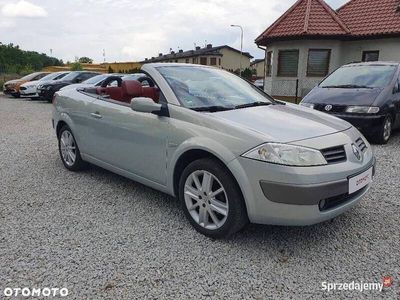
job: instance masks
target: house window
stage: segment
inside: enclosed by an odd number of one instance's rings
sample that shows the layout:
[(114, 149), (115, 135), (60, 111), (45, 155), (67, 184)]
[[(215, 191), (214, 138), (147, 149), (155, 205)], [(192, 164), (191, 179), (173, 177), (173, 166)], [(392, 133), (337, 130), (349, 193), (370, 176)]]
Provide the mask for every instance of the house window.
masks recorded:
[(374, 61), (378, 61), (379, 59), (379, 51), (363, 51), (362, 56), (362, 61), (365, 62)]
[(329, 49), (310, 49), (308, 54), (307, 75), (307, 76), (312, 77), (325, 77), (329, 72), (330, 59), (331, 55), (331, 50)]
[(189, 59), (187, 59), (189, 58), (185, 59), (185, 63), (188, 64), (189, 63)]
[(193, 63), (193, 64), (197, 64), (197, 60), (198, 62), (197, 57), (195, 57), (192, 59)]
[(278, 56), (278, 71), (277, 75), (283, 77), (297, 77), (298, 73), (299, 51), (300, 50), (280, 50)]
[(210, 58), (210, 65), (214, 66), (217, 65), (217, 59), (215, 57), (211, 57), (213, 58)]
[(221, 58), (219, 58), (219, 65), (221, 65)]
[(200, 64), (203, 65), (207, 65), (207, 57), (200, 57)]
[(269, 77), (272, 75), (272, 51), (268, 51), (267, 53), (266, 60), (266, 76)]

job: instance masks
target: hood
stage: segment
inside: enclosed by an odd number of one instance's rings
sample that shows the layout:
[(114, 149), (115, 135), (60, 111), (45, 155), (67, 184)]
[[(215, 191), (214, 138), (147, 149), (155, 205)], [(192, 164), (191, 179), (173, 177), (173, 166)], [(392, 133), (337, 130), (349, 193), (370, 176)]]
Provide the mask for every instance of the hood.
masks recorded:
[(67, 85), (71, 84), (71, 81), (66, 81), (61, 79), (59, 80), (54, 80), (46, 82), (45, 81), (45, 85)]
[(272, 105), (225, 111), (214, 113), (210, 113), (209, 115), (229, 123), (234, 126), (237, 126), (266, 136), (266, 142), (278, 142), (285, 143), (308, 139), (331, 134), (349, 129), (352, 125), (342, 120), (324, 113), (319, 112), (311, 109), (292, 104), (284, 105)]
[(19, 79), (13, 79), (15, 80), (10, 80), (4, 83), (4, 85), (15, 84), (17, 84), (23, 82)]
[(33, 81), (26, 82), (20, 85), (24, 87), (26, 86), (30, 86), (32, 85), (37, 86), (39, 83), (39, 81), (37, 80)]
[(82, 88), (89, 87), (93, 87), (96, 85), (90, 84), (81, 83), (78, 83), (74, 84), (70, 84), (62, 88), (61, 90), (64, 90), (74, 88)]
[(303, 102), (319, 104), (346, 105), (356, 105), (369, 106), (373, 104), (376, 99), (380, 94), (384, 88), (359, 89), (339, 88), (327, 88), (315, 87), (303, 100)]

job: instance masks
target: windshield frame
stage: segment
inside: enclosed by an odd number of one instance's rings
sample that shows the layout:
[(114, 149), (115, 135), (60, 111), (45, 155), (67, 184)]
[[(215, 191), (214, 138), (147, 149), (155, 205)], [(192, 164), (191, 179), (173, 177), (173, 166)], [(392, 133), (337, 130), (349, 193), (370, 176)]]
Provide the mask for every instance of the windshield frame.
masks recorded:
[[(173, 88), (168, 80), (161, 71), (160, 69), (165, 68), (181, 68), (204, 69), (210, 69), (214, 70), (218, 72), (227, 72), (230, 76), (234, 76), (238, 79), (245, 83), (250, 89), (264, 98), (265, 98), (265, 103), (273, 105), (276, 104), (283, 104), (276, 100), (264, 91), (259, 89), (250, 81), (245, 79), (234, 73), (226, 71), (226, 70), (209, 66), (200, 65), (184, 64), (166, 64), (157, 64), (154, 68), (166, 84), (171, 91), (175, 98), (179, 104), (174, 104), (192, 110), (205, 111), (201, 109), (208, 106), (204, 106), (193, 107), (187, 106), (182, 102), (180, 98), (176, 93), (175, 89)], [(226, 106), (224, 110), (228, 110), (237, 109), (235, 106)], [(253, 103), (259, 102), (258, 100)], [(213, 109), (211, 112), (215, 112)]]

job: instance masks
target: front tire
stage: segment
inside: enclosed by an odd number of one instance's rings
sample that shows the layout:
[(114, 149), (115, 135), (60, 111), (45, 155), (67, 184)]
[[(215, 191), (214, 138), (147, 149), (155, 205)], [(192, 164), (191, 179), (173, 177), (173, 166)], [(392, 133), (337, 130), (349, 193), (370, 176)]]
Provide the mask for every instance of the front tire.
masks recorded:
[(58, 138), (59, 151), (61, 159), (64, 165), (68, 170), (73, 171), (78, 171), (86, 167), (86, 163), (82, 160), (78, 146), (71, 130), (68, 125), (64, 125), (61, 129), (59, 133)]
[(389, 141), (392, 133), (393, 125), (393, 120), (391, 116), (392, 115), (387, 115), (383, 123), (376, 134), (373, 138), (374, 142), (375, 142), (379, 144), (387, 144)]
[(234, 178), (223, 164), (216, 160), (207, 158), (197, 160), (189, 164), (184, 170), (181, 176), (179, 184), (179, 196), (185, 215), (194, 228), (199, 232), (207, 236), (214, 238), (225, 238), (242, 229), (248, 222), (247, 212), (243, 197), (239, 188)]

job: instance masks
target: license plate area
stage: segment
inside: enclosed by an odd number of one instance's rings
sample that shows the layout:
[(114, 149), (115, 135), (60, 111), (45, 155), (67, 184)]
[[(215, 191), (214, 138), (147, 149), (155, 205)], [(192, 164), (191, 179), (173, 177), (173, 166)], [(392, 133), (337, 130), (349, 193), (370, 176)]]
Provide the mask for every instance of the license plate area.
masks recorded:
[(372, 167), (360, 174), (353, 177), (349, 178), (349, 194), (352, 194), (358, 191), (366, 186), (372, 182), (373, 178), (373, 167)]

